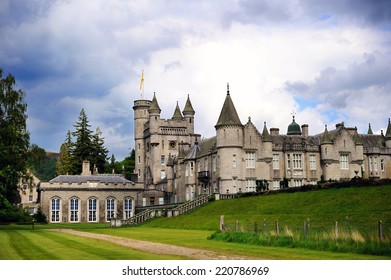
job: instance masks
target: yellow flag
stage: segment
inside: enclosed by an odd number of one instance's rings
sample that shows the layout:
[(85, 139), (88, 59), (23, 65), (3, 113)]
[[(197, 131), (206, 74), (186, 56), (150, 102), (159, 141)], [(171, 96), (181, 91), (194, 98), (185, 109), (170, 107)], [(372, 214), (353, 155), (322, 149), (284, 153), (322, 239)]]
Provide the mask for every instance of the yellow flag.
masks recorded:
[(140, 91), (142, 91), (144, 80), (144, 72), (142, 69), (142, 72), (140, 84)]

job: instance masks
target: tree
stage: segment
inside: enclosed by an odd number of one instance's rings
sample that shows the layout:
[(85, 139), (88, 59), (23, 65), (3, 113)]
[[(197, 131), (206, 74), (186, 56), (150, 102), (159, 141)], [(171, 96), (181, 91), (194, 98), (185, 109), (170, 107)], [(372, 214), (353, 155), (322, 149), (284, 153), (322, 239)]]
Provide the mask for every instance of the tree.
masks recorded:
[(0, 69), (0, 209), (6, 206), (14, 205), (20, 202), (20, 197), (18, 187), (18, 183), (22, 177), (27, 177), (27, 161), (29, 153), (29, 134), (26, 127), (27, 113), (27, 105), (25, 102), (25, 93), (21, 90), (15, 89), (16, 81), (14, 77), (10, 74), (4, 78), (2, 69)]
[(68, 130), (65, 142), (62, 144), (60, 148), (60, 152), (57, 159), (56, 166), (56, 174), (59, 175), (73, 174), (73, 162), (72, 149), (74, 144), (72, 141), (72, 135), (70, 131)]
[(103, 173), (105, 169), (106, 162), (108, 158), (108, 151), (104, 146), (104, 139), (100, 130), (99, 127), (96, 129), (96, 133), (92, 136), (91, 163), (97, 168), (99, 173)]
[(92, 161), (92, 132), (90, 129), (91, 125), (90, 125), (86, 114), (83, 108), (79, 116), (79, 120), (74, 126), (76, 130), (72, 135), (77, 138), (73, 146), (72, 154), (74, 158), (73, 163), (73, 170), (75, 174), (80, 174), (82, 170), (82, 161), (87, 160)]

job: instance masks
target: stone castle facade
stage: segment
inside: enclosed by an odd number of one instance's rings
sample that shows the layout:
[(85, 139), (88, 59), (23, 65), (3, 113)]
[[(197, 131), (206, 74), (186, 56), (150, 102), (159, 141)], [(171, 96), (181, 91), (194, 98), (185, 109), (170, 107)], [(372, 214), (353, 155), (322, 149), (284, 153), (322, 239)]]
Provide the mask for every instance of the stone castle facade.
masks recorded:
[(314, 135), (309, 135), (309, 126), (296, 124), (294, 115), (285, 135), (277, 128), (268, 129), (265, 122), (261, 132), (250, 119), (244, 125), (239, 118), (227, 86), (226, 98), (215, 126), (216, 135), (208, 139), (201, 140), (201, 135), (194, 132), (195, 113), (189, 97), (181, 113), (178, 103), (170, 120), (160, 118), (161, 111), (155, 94), (152, 100), (134, 100), (134, 126), (136, 163), (135, 170), (137, 174), (136, 187), (145, 189), (143, 200), (143, 205), (148, 205), (180, 202), (193, 199), (200, 194), (208, 194), (229, 195), (241, 192), (254, 192), (261, 188), (273, 190), (289, 187), (297, 187), (308, 184), (315, 184), (320, 180), (349, 180), (354, 177), (358, 177), (378, 179), (383, 178), (391, 178), (391, 125), (389, 119), (386, 134), (374, 135), (370, 126), (367, 134), (359, 134), (357, 128), (347, 127), (342, 123), (337, 124), (335, 129), (329, 130), (326, 125), (324, 132)]
[[(182, 112), (177, 103), (171, 120), (160, 118), (161, 111), (155, 94), (151, 100), (142, 99), (134, 101), (135, 172), (133, 181), (127, 180), (119, 174), (99, 174), (92, 172), (88, 161), (83, 162), (83, 172), (79, 175), (61, 175), (49, 181), (37, 184), (40, 195), (40, 205), (49, 222), (56, 223), (108, 222), (113, 218), (128, 219), (134, 216), (137, 208), (141, 211), (145, 207), (176, 203), (192, 200), (202, 194), (214, 195), (218, 198), (228, 197), (238, 193), (298, 187), (307, 184), (315, 184), (320, 180), (349, 180), (354, 177), (372, 178), (374, 179), (391, 178), (391, 124), (389, 119), (386, 134), (374, 135), (370, 126), (367, 134), (359, 134), (356, 128), (346, 127), (342, 122), (330, 131), (326, 126), (324, 132), (314, 135), (309, 135), (309, 126), (296, 124), (294, 115), (285, 135), (277, 128), (268, 129), (265, 122), (261, 132), (249, 118), (244, 125), (239, 118), (228, 88), (226, 98), (215, 126), (216, 135), (205, 140), (194, 131), (195, 111), (188, 96)], [(29, 200), (25, 207), (33, 208), (31, 202), (36, 200), (26, 189), (23, 194)]]

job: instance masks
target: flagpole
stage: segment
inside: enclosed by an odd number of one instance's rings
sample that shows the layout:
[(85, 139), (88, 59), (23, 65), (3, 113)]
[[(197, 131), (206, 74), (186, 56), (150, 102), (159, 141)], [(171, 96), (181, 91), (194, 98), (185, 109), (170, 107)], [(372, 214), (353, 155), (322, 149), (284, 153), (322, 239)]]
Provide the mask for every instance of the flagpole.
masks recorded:
[(141, 99), (143, 99), (144, 95), (144, 70), (142, 70), (142, 72), (140, 84), (140, 89)]

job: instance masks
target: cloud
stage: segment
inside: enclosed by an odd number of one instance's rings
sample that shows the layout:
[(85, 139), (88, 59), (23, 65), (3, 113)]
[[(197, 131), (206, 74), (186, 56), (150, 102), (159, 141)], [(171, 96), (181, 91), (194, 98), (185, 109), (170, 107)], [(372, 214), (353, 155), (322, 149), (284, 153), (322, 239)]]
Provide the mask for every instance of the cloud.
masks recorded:
[(53, 1), (1, 1), (0, 6), (0, 60), (5, 73), (12, 73), (16, 78), (18, 85), (26, 91), (28, 105), (29, 125), (32, 141), (49, 150), (58, 151), (68, 129), (72, 130), (81, 108), (85, 108), (93, 127), (100, 126), (109, 150), (121, 160), (133, 145), (133, 100), (140, 98), (139, 86), (141, 71), (145, 71), (144, 97), (150, 99), (156, 91), (163, 118), (172, 118), (177, 100), (182, 110), (189, 93), (196, 113), (196, 132), (208, 137), (215, 135), (214, 127), (226, 94), (226, 83), (230, 84), (231, 95), (243, 124), (250, 115), (257, 128), (262, 129), (265, 120), (268, 127), (279, 127), (283, 132), (291, 121), (291, 111), (297, 111), (296, 120), (301, 123), (309, 123), (312, 133), (323, 132), (324, 124), (343, 119), (367, 126), (370, 117), (380, 121), (373, 128), (384, 126), (389, 87), (386, 77), (390, 67), (388, 59), (391, 53), (389, 38), (390, 11), (388, 2), (354, 1), (349, 0), (333, 1), (223, 1), (147, 1), (141, 0)]

